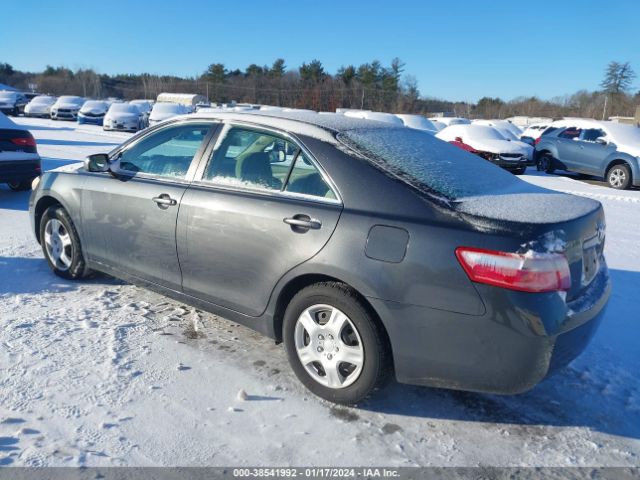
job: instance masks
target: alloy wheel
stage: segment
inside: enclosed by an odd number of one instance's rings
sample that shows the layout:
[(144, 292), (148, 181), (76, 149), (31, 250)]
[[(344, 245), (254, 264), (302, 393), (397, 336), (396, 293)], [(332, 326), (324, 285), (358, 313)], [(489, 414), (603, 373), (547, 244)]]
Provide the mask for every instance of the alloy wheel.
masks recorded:
[(365, 359), (364, 348), (359, 334), (354, 324), (347, 315), (333, 306), (321, 304), (309, 307), (302, 312), (295, 325), (294, 340), (296, 351), (299, 359), (311, 378), (322, 385), (334, 389), (344, 388), (354, 383), (361, 374)]
[(73, 246), (71, 236), (62, 222), (58, 219), (52, 218), (46, 223), (44, 233), (45, 250), (52, 264), (58, 269), (62, 271), (67, 271), (70, 267), (72, 263), (73, 253)]
[(614, 168), (609, 175), (609, 182), (612, 187), (619, 188), (623, 185), (626, 180), (626, 175), (625, 171), (619, 168)]

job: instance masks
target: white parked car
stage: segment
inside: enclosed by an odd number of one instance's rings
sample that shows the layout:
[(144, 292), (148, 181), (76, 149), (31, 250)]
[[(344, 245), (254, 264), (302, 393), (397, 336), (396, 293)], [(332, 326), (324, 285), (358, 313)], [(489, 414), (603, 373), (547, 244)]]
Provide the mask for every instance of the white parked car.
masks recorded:
[(36, 117), (49, 118), (52, 105), (56, 102), (57, 98), (53, 96), (45, 95), (40, 95), (33, 98), (25, 107), (24, 111), (24, 115), (28, 117)]
[(51, 119), (56, 120), (77, 120), (78, 113), (85, 102), (85, 98), (77, 96), (60, 96), (57, 100), (51, 107), (50, 112)]
[(515, 174), (521, 174), (525, 172), (527, 165), (531, 164), (533, 157), (533, 147), (522, 142), (508, 140), (496, 129), (490, 126), (474, 124), (463, 124), (461, 125), (452, 125), (437, 133), (436, 137), (455, 145), (462, 149), (475, 154)]
[(349, 110), (344, 112), (344, 115), (348, 117), (365, 119), (369, 120), (373, 120), (400, 126), (404, 126), (404, 122), (399, 118), (393, 114), (382, 112), (377, 112), (362, 110)]
[(145, 116), (137, 106), (127, 103), (115, 103), (110, 106), (108, 111), (104, 118), (103, 127), (104, 130), (115, 130), (135, 132), (145, 128), (146, 124)]
[(434, 123), (426, 118), (420, 115), (410, 114), (396, 114), (395, 116), (401, 119), (404, 125), (407, 127), (425, 131), (433, 134), (437, 133), (440, 129), (434, 125)]
[(153, 106), (149, 119), (149, 126), (154, 125), (172, 117), (189, 113), (192, 111), (184, 105), (176, 103), (160, 102)]
[(528, 126), (523, 132), (520, 137), (521, 140), (529, 144), (535, 144), (535, 142), (549, 126), (549, 123), (536, 123)]

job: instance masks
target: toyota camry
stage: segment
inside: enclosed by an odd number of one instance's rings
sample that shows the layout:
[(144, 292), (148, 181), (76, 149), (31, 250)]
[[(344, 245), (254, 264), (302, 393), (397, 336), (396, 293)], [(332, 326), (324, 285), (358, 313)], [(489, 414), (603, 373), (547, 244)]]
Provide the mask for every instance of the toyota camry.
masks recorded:
[(80, 279), (93, 270), (105, 272), (246, 325), (283, 343), (293, 370), (302, 383), (314, 393), (333, 402), (351, 404), (361, 401), (392, 375), (400, 382), (475, 391), (511, 394), (528, 390), (549, 374), (565, 366), (583, 350), (599, 324), (611, 290), (604, 256), (605, 220), (600, 202), (535, 187), (486, 161), (419, 130), (370, 120), (303, 112), (253, 111), (233, 113), (204, 113), (172, 118), (141, 132), (111, 152), (89, 156), (83, 165), (46, 172), (35, 186), (29, 203), (33, 231), (53, 272), (66, 279)]

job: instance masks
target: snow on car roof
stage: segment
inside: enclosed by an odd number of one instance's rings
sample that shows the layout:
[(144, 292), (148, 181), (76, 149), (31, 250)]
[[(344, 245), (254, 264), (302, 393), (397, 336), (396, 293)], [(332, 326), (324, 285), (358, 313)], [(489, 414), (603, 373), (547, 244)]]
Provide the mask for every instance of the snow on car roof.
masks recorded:
[(215, 118), (258, 123), (265, 126), (280, 128), (295, 134), (299, 134), (336, 144), (335, 134), (349, 130), (362, 129), (366, 128), (371, 129), (383, 128), (392, 129), (404, 129), (404, 126), (397, 126), (375, 120), (370, 120), (350, 117), (337, 113), (331, 113), (319, 114), (315, 112), (300, 111), (266, 110), (252, 110), (244, 112), (196, 112), (183, 118)]
[(481, 140), (482, 139), (505, 140), (505, 136), (495, 128), (487, 125), (471, 124), (458, 124), (449, 126), (437, 133), (436, 136), (442, 140), (453, 141), (458, 137), (467, 137), (471, 139)]

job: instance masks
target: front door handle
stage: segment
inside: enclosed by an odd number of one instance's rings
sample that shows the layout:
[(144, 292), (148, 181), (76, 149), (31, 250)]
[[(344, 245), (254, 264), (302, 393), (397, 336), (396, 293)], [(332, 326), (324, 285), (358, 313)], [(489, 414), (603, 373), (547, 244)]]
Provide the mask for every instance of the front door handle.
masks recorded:
[(293, 231), (299, 233), (303, 233), (311, 229), (316, 230), (321, 228), (322, 224), (319, 220), (312, 218), (307, 215), (301, 214), (297, 214), (292, 217), (283, 218), (283, 222), (290, 225)]
[(167, 194), (162, 194), (157, 197), (153, 197), (152, 200), (161, 208), (165, 209), (169, 207), (170, 206), (175, 206), (178, 202)]

